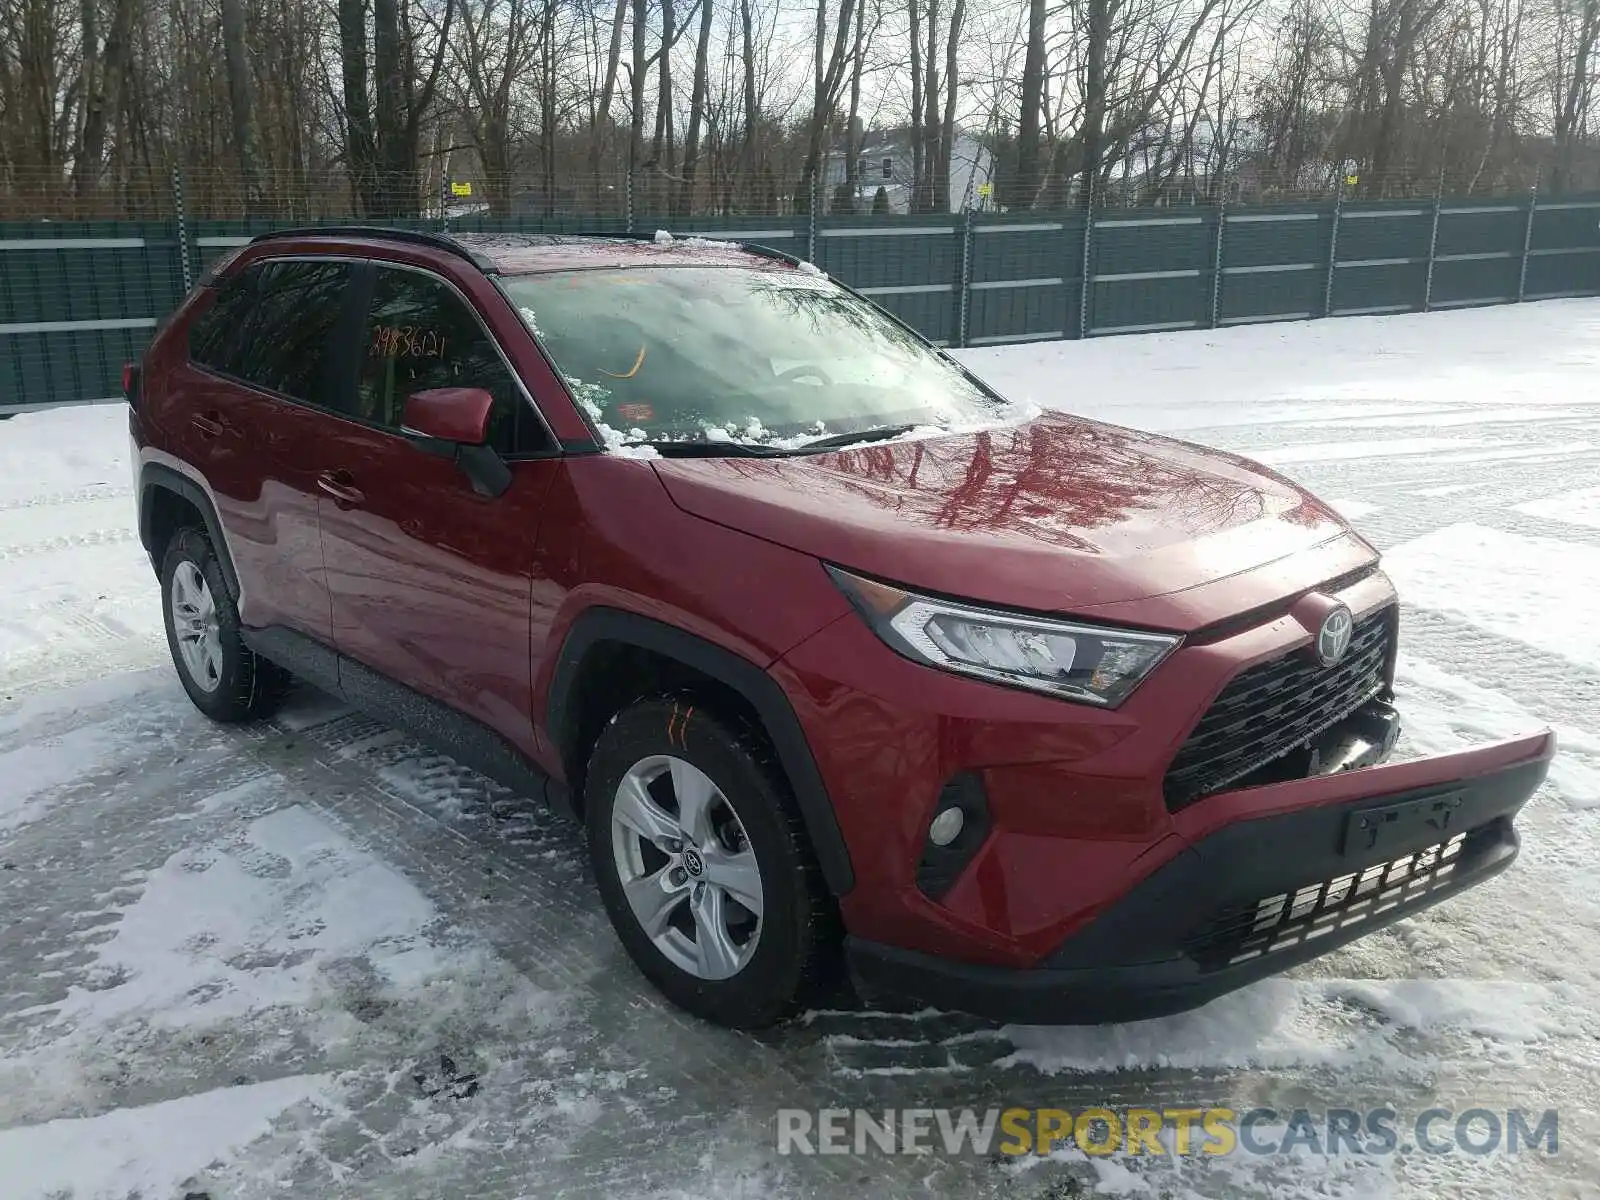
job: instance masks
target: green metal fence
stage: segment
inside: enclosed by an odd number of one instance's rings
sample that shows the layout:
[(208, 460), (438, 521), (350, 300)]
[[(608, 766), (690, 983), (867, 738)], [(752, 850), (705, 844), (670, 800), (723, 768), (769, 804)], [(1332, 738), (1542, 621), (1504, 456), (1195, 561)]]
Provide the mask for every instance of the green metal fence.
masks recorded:
[[(1280, 207), (1116, 209), (1084, 213), (830, 218), (710, 218), (662, 222), (675, 233), (764, 243), (809, 259), (945, 345), (970, 346), (1345, 315), (1404, 312), (1600, 294), (1600, 195), (1543, 200), (1532, 194), (1515, 198)], [(278, 223), (178, 221), (150, 223), (0, 223), (0, 413), (117, 399), (121, 365), (141, 352), (156, 326), (213, 258)], [(473, 217), (448, 223), (454, 232), (629, 232), (620, 221)]]

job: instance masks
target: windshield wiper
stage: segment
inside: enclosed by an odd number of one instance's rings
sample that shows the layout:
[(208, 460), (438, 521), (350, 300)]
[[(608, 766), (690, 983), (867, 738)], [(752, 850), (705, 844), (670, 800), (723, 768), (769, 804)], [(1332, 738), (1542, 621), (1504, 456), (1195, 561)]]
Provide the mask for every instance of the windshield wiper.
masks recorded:
[(729, 441), (687, 440), (653, 440), (629, 444), (653, 447), (662, 457), (775, 457), (787, 453), (782, 449), (754, 444)]
[(663, 439), (634, 442), (628, 445), (653, 447), (662, 457), (780, 457), (898, 437), (918, 427), (910, 423), (884, 426), (823, 436), (791, 448), (736, 441), (684, 440)]
[(798, 449), (802, 452), (818, 449), (843, 447), (866, 442), (884, 440), (900, 436), (916, 428), (915, 424), (896, 424), (824, 436), (803, 443)]

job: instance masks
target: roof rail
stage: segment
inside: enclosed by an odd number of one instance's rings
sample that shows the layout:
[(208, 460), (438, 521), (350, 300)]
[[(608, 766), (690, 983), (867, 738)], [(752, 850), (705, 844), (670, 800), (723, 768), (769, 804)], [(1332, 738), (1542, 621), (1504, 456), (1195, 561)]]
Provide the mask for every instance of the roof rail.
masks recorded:
[(738, 242), (739, 248), (756, 256), (783, 262), (788, 265), (798, 267), (802, 265), (802, 260), (793, 254), (762, 244), (751, 242)]
[(487, 274), (497, 270), (493, 261), (445, 233), (378, 226), (356, 225), (326, 225), (279, 229), (252, 237), (251, 244), (279, 238), (313, 236), (354, 237), (404, 241), (444, 251), (465, 259)]

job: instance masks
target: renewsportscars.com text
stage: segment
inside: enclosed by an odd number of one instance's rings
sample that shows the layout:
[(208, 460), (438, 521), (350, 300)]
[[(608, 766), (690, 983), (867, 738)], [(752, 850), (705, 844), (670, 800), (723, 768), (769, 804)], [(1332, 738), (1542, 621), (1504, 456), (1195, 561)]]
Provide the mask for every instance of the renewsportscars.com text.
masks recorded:
[(1557, 1154), (1560, 1148), (1558, 1111), (1429, 1108), (1407, 1117), (1390, 1108), (1280, 1111), (1268, 1108), (1241, 1110), (1220, 1107), (1111, 1109), (1096, 1107), (1079, 1110), (1021, 1107), (985, 1110), (938, 1108), (777, 1110), (776, 1148), (780, 1155), (915, 1154), (1040, 1156), (1071, 1147), (1090, 1155), (1156, 1156), (1297, 1154), (1377, 1156), (1420, 1153), (1430, 1155)]

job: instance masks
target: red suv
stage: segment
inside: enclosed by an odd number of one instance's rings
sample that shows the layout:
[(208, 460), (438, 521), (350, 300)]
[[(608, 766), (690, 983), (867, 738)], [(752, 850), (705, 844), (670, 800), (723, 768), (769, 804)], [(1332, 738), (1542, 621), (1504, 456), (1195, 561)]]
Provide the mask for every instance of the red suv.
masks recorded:
[(1548, 731), (1440, 757), (1379, 765), (1395, 743), (1396, 596), (1372, 548), (1327, 507), (1281, 476), (1239, 457), (1066, 415), (1020, 413), (919, 335), (808, 264), (762, 248), (696, 240), (445, 236), (348, 227), (258, 237), (184, 300), (128, 380), (141, 536), (160, 578), (173, 661), (194, 704), (219, 721), (263, 716), (297, 675), (417, 735), (508, 786), (569, 806), (585, 823), (597, 884), (619, 936), (641, 971), (678, 1005), (731, 1026), (770, 1023), (848, 978), (859, 992), (1038, 1023), (1124, 1020), (1177, 1011), (1314, 956), (1486, 879), (1516, 856), (1515, 815), (1545, 775), (1555, 744)]

